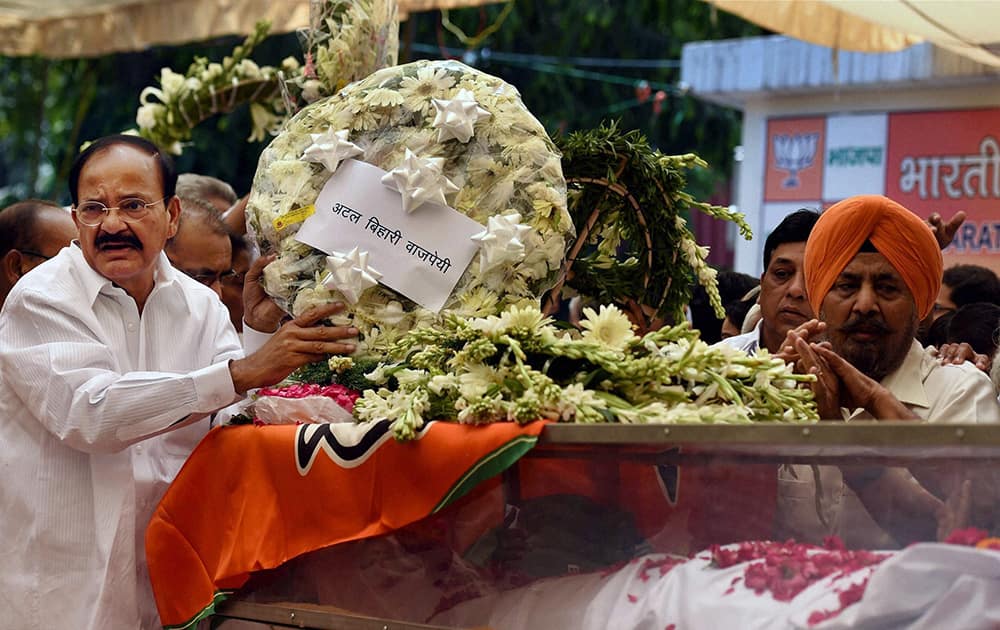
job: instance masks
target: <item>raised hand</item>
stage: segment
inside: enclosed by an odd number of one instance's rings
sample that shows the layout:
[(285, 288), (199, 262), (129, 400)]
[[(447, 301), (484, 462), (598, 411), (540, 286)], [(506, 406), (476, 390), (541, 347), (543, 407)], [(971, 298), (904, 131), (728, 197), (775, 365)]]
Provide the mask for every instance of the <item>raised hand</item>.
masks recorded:
[(796, 372), (816, 375), (816, 380), (810, 384), (821, 420), (843, 420), (840, 410), (843, 405), (841, 401), (843, 387), (838, 374), (830, 365), (826, 358), (818, 352), (819, 344), (810, 344), (805, 336), (790, 330), (786, 340), (791, 342), (795, 359), (794, 363)]
[(796, 362), (799, 358), (796, 348), (796, 340), (801, 339), (807, 342), (814, 342), (826, 331), (826, 324), (816, 319), (811, 319), (788, 332), (785, 339), (780, 346), (778, 351), (775, 355), (790, 363)]
[(277, 256), (273, 255), (263, 256), (255, 260), (247, 272), (243, 288), (244, 318), (245, 323), (255, 330), (268, 333), (276, 331), (280, 325), (288, 316), (265, 292), (260, 280), (265, 267), (275, 260)]
[(355, 349), (356, 344), (346, 341), (358, 335), (358, 329), (351, 327), (318, 325), (323, 320), (345, 308), (342, 302), (314, 308), (283, 324), (271, 338), (255, 353), (230, 363), (230, 370), (236, 391), (243, 394), (250, 389), (272, 385), (282, 380), (300, 366), (323, 360), (333, 354), (351, 354)]
[(941, 249), (945, 249), (952, 241), (958, 229), (965, 220), (967, 214), (963, 211), (957, 211), (946, 223), (939, 213), (932, 213), (927, 220), (927, 223), (931, 229)]

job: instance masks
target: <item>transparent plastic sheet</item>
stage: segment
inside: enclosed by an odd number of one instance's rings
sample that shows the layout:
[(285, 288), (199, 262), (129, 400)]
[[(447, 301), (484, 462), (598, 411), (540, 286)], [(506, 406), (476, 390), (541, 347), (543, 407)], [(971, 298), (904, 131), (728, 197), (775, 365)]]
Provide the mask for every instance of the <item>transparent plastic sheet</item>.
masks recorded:
[[(438, 514), (388, 536), (349, 543), (302, 556), (274, 571), (256, 575), (239, 598), (259, 602), (308, 602), (378, 618), (458, 628), (490, 627), (498, 630), (663, 627), (809, 628), (828, 618), (825, 627), (850, 627), (890, 613), (908, 619), (912, 627), (938, 627), (945, 614), (971, 628), (990, 627), (1000, 616), (1000, 552), (953, 544), (908, 546), (892, 541), (884, 547), (834, 546), (821, 540), (799, 540), (816, 546), (794, 546), (799, 559), (840, 563), (802, 586), (773, 580), (757, 591), (749, 586), (755, 561), (760, 566), (792, 548), (781, 540), (780, 531), (794, 529), (801, 512), (781, 510), (788, 497), (778, 469), (801, 464), (808, 470), (869, 468), (869, 476), (906, 465), (926, 480), (931, 469), (975, 482), (975, 504), (966, 523), (994, 536), (1000, 533), (1000, 461), (995, 457), (938, 457), (922, 463), (888, 447), (858, 458), (840, 453), (829, 458), (820, 450), (811, 458), (775, 456), (764, 449), (758, 457), (717, 452), (714, 448), (646, 449), (634, 448), (552, 449), (526, 458), (504, 476), (481, 485), (473, 494)], [(768, 557), (721, 566), (710, 553), (714, 544), (735, 554), (753, 541), (772, 541)], [(834, 517), (826, 534), (868, 543), (847, 506), (825, 507)], [(907, 543), (936, 541), (936, 535), (919, 528), (902, 534)], [(870, 580), (873, 585), (860, 606), (845, 606), (843, 593), (860, 595)], [(809, 509), (816, 509), (815, 496), (808, 496)], [(787, 569), (794, 577), (799, 564)]]

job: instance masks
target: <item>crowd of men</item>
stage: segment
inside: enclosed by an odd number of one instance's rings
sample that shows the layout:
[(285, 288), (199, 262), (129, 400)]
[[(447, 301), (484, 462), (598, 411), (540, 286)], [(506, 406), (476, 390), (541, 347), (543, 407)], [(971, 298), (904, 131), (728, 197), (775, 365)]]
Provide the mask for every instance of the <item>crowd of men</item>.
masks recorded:
[[(8, 563), (0, 577), (0, 595), (9, 628), (153, 628), (159, 625), (144, 571), (143, 531), (155, 504), (209, 424), (210, 415), (255, 388), (277, 383), (300, 365), (353, 351), (357, 330), (323, 323), (344, 305), (319, 307), (292, 320), (269, 299), (257, 281), (270, 257), (254, 260), (245, 237), (244, 205), (229, 186), (210, 178), (176, 175), (171, 161), (148, 141), (120, 134), (95, 141), (77, 157), (69, 176), (72, 212), (47, 202), (25, 201), (0, 211), (0, 288), (4, 302), (0, 320), (1, 410), (0, 539)], [(937, 220), (929, 225), (885, 196), (858, 196), (820, 212), (793, 212), (766, 238), (760, 284), (743, 300), (752, 282), (734, 277), (726, 325), (734, 334), (721, 342), (751, 353), (767, 350), (817, 378), (811, 384), (821, 416), (829, 420), (879, 419), (924, 422), (1000, 422), (997, 391), (987, 375), (996, 346), (1000, 285), (995, 275), (967, 267), (943, 270), (941, 250), (958, 225)], [(813, 541), (837, 532), (854, 544), (880, 547), (930, 537), (970, 518), (969, 494), (995, 492), (981, 480), (903, 468), (785, 466), (779, 475), (779, 533)], [(724, 335), (716, 319), (704, 330), (707, 338)]]

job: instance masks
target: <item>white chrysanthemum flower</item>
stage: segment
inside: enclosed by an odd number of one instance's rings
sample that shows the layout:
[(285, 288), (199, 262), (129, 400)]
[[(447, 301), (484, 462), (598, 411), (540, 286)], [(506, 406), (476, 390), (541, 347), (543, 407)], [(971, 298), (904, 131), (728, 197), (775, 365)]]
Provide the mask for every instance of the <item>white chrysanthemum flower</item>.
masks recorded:
[(551, 323), (552, 319), (541, 313), (537, 306), (512, 306), (502, 313), (500, 317), (503, 327), (508, 330), (515, 329), (537, 330)]
[(353, 113), (351, 124), (351, 129), (355, 131), (370, 131), (377, 128), (379, 123), (378, 115), (374, 111), (366, 110), (362, 110)]
[(391, 327), (399, 325), (408, 315), (399, 301), (392, 300), (376, 311), (375, 316), (379, 322)]
[(285, 73), (290, 74), (294, 73), (300, 68), (300, 64), (297, 58), (293, 56), (289, 56), (282, 60), (281, 64), (281, 68)]
[(414, 318), (414, 328), (426, 327), (434, 324), (437, 320), (437, 313), (423, 308), (416, 308), (410, 313)]
[(632, 341), (637, 338), (634, 333), (632, 324), (626, 316), (616, 307), (612, 305), (601, 305), (599, 314), (589, 307), (583, 309), (584, 318), (581, 322), (581, 326), (585, 329), (582, 336), (586, 340), (598, 343), (611, 349), (622, 350)]
[(537, 162), (547, 154), (550, 145), (545, 139), (539, 136), (531, 135), (525, 137), (519, 144), (518, 150), (513, 150), (509, 145), (503, 152), (503, 157), (511, 162), (514, 167), (527, 169), (533, 172), (539, 168)]
[(562, 221), (562, 212), (566, 206), (566, 199), (550, 186), (542, 182), (536, 182), (529, 185), (526, 190), (531, 199), (538, 218), (550, 221), (554, 219), (557, 221)]
[(499, 301), (497, 294), (481, 286), (460, 295), (461, 311), (471, 317), (481, 317), (492, 314), (497, 312)]
[[(292, 305), (292, 314), (301, 314), (313, 308), (329, 304), (335, 297), (332, 291), (321, 285), (303, 289), (298, 292)], [(286, 283), (291, 284), (298, 271), (285, 265), (279, 265), (280, 258), (264, 268), (265, 280), (270, 276), (276, 275), (284, 279)]]
[(293, 193), (301, 188), (311, 179), (313, 174), (312, 169), (308, 163), (298, 160), (280, 160), (272, 163), (271, 168), (273, 169), (274, 179), (277, 185), (277, 189), (285, 193)]
[(405, 98), (397, 91), (385, 88), (375, 88), (369, 92), (363, 99), (365, 103), (374, 107), (394, 107), (403, 104)]
[(454, 85), (455, 79), (443, 68), (436, 68), (432, 66), (426, 66), (418, 69), (415, 77), (403, 77), (400, 82), (399, 92), (404, 99), (404, 107), (425, 116), (432, 110), (432, 98), (445, 98), (448, 90)]
[(527, 254), (522, 264), (523, 273), (527, 278), (536, 279), (544, 278), (559, 267), (558, 261), (562, 259), (565, 249), (565, 240), (560, 236), (544, 239), (534, 230), (528, 236), (525, 243)]
[(459, 384), (458, 388), (460, 396), (468, 401), (473, 401), (482, 398), (491, 387), (503, 381), (503, 375), (498, 373), (494, 368), (481, 363), (468, 365), (466, 370), (458, 376)]

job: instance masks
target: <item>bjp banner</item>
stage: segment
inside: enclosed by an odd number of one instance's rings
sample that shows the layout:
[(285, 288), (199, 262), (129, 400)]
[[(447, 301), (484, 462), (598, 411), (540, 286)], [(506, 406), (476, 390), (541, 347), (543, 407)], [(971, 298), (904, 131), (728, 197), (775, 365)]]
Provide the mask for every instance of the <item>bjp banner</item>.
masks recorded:
[(948, 219), (960, 210), (966, 212), (967, 219), (944, 252), (945, 268), (958, 264), (978, 264), (1000, 272), (1000, 108), (982, 109), (871, 113), (770, 119), (767, 124), (766, 170), (760, 229), (766, 234), (789, 213), (801, 207), (822, 209), (845, 198), (861, 194), (884, 194), (925, 219), (935, 212)]
[(822, 116), (812, 118), (773, 119), (768, 122), (766, 160), (765, 202), (793, 201), (820, 198), (822, 190), (823, 164), (825, 133), (825, 120)]
[(389, 421), (363, 425), (327, 424), (222, 427), (211, 432), (196, 448), (159, 505), (146, 531), (146, 552), (151, 580), (162, 624), (167, 628), (190, 628), (214, 611), (215, 605), (247, 582), (252, 572), (274, 568), (297, 556), (343, 542), (376, 536), (402, 528), (445, 508), (483, 481), (504, 471), (534, 446), (544, 423), (538, 422), (523, 426), (511, 423), (474, 426), (440, 422), (429, 423), (414, 441), (400, 442), (391, 437)]
[(968, 218), (944, 253), (946, 268), (954, 264), (967, 263), (988, 266), (1000, 273), (1000, 204), (1000, 108), (968, 110), (894, 113), (889, 116), (889, 143), (886, 194), (924, 218), (935, 212), (947, 218), (960, 210), (965, 211)]

